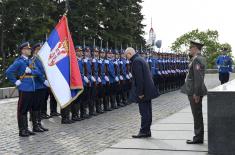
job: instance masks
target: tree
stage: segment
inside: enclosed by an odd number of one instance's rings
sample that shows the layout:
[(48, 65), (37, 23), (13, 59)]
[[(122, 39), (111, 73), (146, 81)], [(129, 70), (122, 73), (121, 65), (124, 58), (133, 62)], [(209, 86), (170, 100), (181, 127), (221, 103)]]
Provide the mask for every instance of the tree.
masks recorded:
[(206, 58), (207, 60), (208, 68), (213, 68), (215, 65), (216, 58), (221, 54), (221, 49), (225, 47), (228, 48), (229, 54), (231, 57), (231, 53), (232, 49), (230, 44), (226, 43), (223, 44), (218, 41), (219, 34), (218, 31), (214, 30), (200, 31), (197, 29), (196, 30), (192, 30), (192, 31), (185, 34), (176, 39), (176, 41), (172, 43), (171, 49), (179, 53), (186, 50), (189, 46), (190, 40), (197, 40), (203, 43), (204, 43), (204, 45), (202, 53)]

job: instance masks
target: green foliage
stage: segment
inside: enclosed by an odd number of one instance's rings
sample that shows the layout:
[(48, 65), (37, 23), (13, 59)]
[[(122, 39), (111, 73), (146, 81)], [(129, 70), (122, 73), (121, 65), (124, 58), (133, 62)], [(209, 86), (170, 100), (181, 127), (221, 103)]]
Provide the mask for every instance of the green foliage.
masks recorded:
[(204, 56), (205, 56), (207, 60), (208, 68), (214, 68), (216, 59), (221, 53), (221, 49), (225, 47), (228, 48), (229, 54), (231, 56), (232, 49), (230, 44), (226, 43), (223, 44), (218, 42), (219, 33), (215, 30), (199, 31), (197, 28), (196, 30), (192, 30), (192, 31), (185, 34), (176, 39), (177, 40), (173, 43), (172, 44), (171, 49), (177, 52), (180, 52), (184, 51), (189, 48), (190, 39), (191, 40), (198, 40), (203, 43), (204, 43), (204, 47), (202, 52)]
[[(127, 44), (140, 44), (144, 45), (145, 43), (143, 36), (143, 28), (145, 26), (141, 24), (143, 17), (141, 10), (142, 8), (140, 4), (142, 0), (69, 0), (69, 11), (67, 15), (70, 29), (75, 45), (83, 45), (83, 40), (86, 40), (86, 45), (93, 46), (93, 40), (96, 39), (96, 45), (100, 47), (100, 39), (103, 39), (103, 47), (106, 47), (106, 43), (108, 40), (110, 48), (120, 48), (121, 43), (125, 48)], [(17, 47), (24, 41), (29, 41), (33, 44), (40, 41), (44, 41), (54, 27), (65, 11), (65, 0), (0, 0), (0, 79), (0, 83), (5, 81), (3, 76), (3, 72), (13, 61), (18, 54)]]

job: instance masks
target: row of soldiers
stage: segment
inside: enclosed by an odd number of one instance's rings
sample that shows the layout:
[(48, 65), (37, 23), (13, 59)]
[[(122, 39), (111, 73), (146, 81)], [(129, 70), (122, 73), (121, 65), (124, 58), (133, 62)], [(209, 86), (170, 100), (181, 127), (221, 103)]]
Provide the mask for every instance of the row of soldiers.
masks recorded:
[[(111, 110), (128, 105), (128, 98), (132, 83), (131, 64), (126, 58), (123, 50), (102, 49), (76, 46), (76, 53), (84, 88), (83, 92), (75, 101), (65, 108), (61, 110), (61, 124), (69, 124), (98, 115)], [(20, 136), (27, 136), (34, 135), (34, 132), (39, 132), (48, 131), (48, 129), (42, 126), (41, 119), (50, 118), (47, 114), (47, 104), (48, 96), (50, 96), (50, 100), (51, 116), (60, 116), (57, 112), (57, 104), (54, 96), (50, 91), (49, 85), (46, 79), (45, 72), (39, 59), (37, 53), (43, 44), (38, 43), (32, 49), (28, 42), (21, 44), (19, 49), (20, 55), (6, 71), (6, 75), (9, 80), (16, 85), (19, 91), (19, 99), (18, 103), (17, 116)], [(161, 93), (165, 93), (179, 88), (184, 82), (187, 70), (187, 58), (185, 55), (171, 54), (152, 52), (141, 52), (138, 53), (145, 58), (149, 65), (156, 87), (158, 87)], [(33, 132), (28, 129), (28, 120), (27, 115), (30, 111), (32, 122)]]
[[(128, 100), (128, 96), (131, 86), (131, 80), (132, 76), (130, 68), (131, 63), (126, 58), (124, 54), (124, 50), (100, 49), (87, 47), (83, 48), (80, 46), (76, 46), (76, 50), (78, 61), (79, 66), (84, 86), (84, 91), (81, 96), (61, 112), (62, 118), (62, 123), (68, 124), (71, 123), (95, 116), (104, 112), (119, 108), (129, 104)], [(166, 93), (180, 88), (184, 84), (184, 80), (186, 76), (188, 65), (188, 59), (186, 55), (182, 54), (165, 53), (153, 52), (146, 52), (140, 51), (139, 54), (144, 57), (146, 61), (149, 65), (154, 81), (156, 87), (159, 88), (160, 93)], [(70, 120), (70, 110), (72, 114), (72, 116)]]

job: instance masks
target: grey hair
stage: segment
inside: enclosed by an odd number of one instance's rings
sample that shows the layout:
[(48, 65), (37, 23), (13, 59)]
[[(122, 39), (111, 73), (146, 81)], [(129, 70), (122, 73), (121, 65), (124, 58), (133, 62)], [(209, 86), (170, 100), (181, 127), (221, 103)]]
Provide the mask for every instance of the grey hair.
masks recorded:
[(134, 48), (130, 47), (129, 47), (125, 50), (125, 54), (130, 53), (132, 55), (134, 55), (136, 53)]

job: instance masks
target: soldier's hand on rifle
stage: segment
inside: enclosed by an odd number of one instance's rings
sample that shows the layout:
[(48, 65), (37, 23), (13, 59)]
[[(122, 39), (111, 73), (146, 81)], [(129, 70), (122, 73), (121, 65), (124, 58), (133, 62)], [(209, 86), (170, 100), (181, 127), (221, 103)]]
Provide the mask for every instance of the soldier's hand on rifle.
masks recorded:
[(94, 76), (91, 76), (91, 80), (94, 82), (96, 82), (96, 78), (95, 80)]
[(15, 83), (16, 86), (18, 87), (21, 83), (20, 79), (19, 81), (18, 79)]
[(130, 73), (129, 72), (129, 77), (132, 78), (132, 74)]
[(26, 67), (25, 72), (26, 73), (30, 74), (32, 72), (30, 68), (28, 67)]
[(120, 75), (119, 79), (120, 77), (120, 80), (123, 80), (123, 76)]
[(87, 77), (85, 75), (84, 77), (84, 81), (87, 83), (89, 83), (89, 81)]
[(127, 73), (126, 77), (129, 81), (130, 78), (129, 75)]
[(109, 82), (109, 78), (106, 76), (105, 75), (105, 79), (108, 83)]
[(48, 80), (45, 80), (44, 83), (45, 86), (50, 87)]
[(116, 76), (115, 79), (116, 82), (120, 81), (119, 80), (118, 76)]

